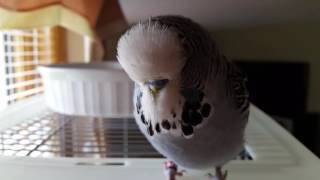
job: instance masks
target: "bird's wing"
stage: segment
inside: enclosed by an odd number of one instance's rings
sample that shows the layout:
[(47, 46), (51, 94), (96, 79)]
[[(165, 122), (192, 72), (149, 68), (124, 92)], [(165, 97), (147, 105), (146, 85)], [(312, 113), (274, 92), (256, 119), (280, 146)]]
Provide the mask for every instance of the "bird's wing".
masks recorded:
[(239, 109), (241, 113), (248, 111), (248, 108), (250, 103), (248, 98), (249, 96), (249, 92), (247, 86), (247, 81), (248, 81), (246, 76), (234, 63), (227, 61), (225, 68), (226, 76), (226, 95), (231, 98), (232, 101), (236, 109)]

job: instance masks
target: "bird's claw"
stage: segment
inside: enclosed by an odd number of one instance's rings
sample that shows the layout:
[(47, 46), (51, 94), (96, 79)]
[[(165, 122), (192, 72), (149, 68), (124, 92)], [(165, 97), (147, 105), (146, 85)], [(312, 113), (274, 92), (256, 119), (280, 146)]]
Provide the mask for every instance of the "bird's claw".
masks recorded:
[(208, 173), (209, 180), (226, 180), (228, 173), (228, 171), (222, 172), (221, 168), (219, 167), (217, 168), (216, 169), (216, 173), (217, 174), (213, 175), (210, 173)]
[(184, 173), (186, 173), (186, 170), (182, 170), (174, 173), (176, 174), (174, 175), (179, 176), (183, 176)]
[(176, 180), (176, 177), (180, 176), (179, 177), (183, 176), (183, 174), (187, 171), (185, 170), (178, 171), (178, 167), (175, 163), (171, 161), (167, 161), (166, 163), (165, 161), (165, 174), (168, 180)]

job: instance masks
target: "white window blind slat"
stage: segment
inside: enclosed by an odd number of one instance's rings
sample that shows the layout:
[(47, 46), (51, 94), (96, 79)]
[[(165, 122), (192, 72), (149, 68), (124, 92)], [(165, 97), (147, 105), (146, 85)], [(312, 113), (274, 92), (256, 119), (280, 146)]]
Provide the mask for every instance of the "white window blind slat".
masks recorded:
[(12, 101), (18, 98), (21, 98), (32, 95), (37, 94), (43, 91), (44, 90), (41, 86), (40, 88), (36, 88), (24, 91), (11, 95), (7, 96), (7, 100), (10, 101)]
[[(32, 47), (35, 45), (31, 42), (16, 41), (14, 42), (4, 42), (4, 45), (11, 46), (21, 46), (28, 47)], [(40, 43), (36, 46), (39, 47), (49, 47), (47, 46), (51, 44), (44, 43)]]
[[(40, 64), (39, 62), (31, 61), (26, 61), (24, 62), (17, 62), (8, 64), (7, 67), (14, 67), (27, 66), (34, 65), (38, 65)], [(41, 63), (42, 64), (45, 65), (50, 63), (50, 61), (41, 61)]]
[(37, 55), (40, 56), (38, 55), (43, 56), (50, 56), (51, 54), (51, 52), (49, 51), (40, 51), (42, 52), (36, 51), (25, 51), (21, 52), (17, 51), (19, 52), (12, 52), (5, 54), (8, 56), (20, 57), (25, 56), (35, 56)]
[(30, 70), (32, 71), (27, 71), (17, 72), (10, 74), (4, 75), (8, 78), (14, 78), (26, 76), (33, 75), (37, 75), (38, 73), (38, 71), (34, 70)]
[(41, 79), (33, 79), (35, 80), (30, 80), (16, 83), (9, 85), (6, 86), (6, 89), (20, 88), (23, 87), (30, 85), (36, 85), (41, 83), (42, 82)]

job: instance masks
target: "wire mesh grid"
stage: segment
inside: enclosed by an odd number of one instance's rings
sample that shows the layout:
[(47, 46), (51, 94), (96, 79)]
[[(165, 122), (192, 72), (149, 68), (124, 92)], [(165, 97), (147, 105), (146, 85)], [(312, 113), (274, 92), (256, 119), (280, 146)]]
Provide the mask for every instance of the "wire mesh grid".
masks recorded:
[[(67, 116), (52, 112), (47, 112), (42, 115), (21, 123), (6, 130), (0, 133), (0, 155), (9, 156), (51, 157), (77, 157), (100, 158), (110, 157), (123, 158), (163, 158), (149, 143), (142, 134), (132, 118), (117, 119), (107, 118), (94, 118)], [(241, 160), (253, 160), (248, 151), (242, 151), (236, 159)]]

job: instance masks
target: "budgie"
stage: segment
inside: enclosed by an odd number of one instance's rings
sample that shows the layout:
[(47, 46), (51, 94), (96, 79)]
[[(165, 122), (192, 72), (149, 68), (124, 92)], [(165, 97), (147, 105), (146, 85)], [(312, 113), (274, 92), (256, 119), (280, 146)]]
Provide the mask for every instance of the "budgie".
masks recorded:
[(226, 178), (226, 174), (221, 172), (221, 167), (234, 158), (244, 149), (244, 132), (248, 119), (250, 103), (248, 99), (247, 80), (246, 75), (222, 54), (208, 32), (197, 23), (187, 17), (172, 15), (165, 15), (148, 18), (134, 25), (122, 35), (117, 44), (117, 59), (128, 75), (135, 82), (134, 99), (134, 117), (141, 131), (156, 150), (176, 164), (185, 168), (196, 169), (204, 169), (215, 168), (217, 177), (221, 180)]

